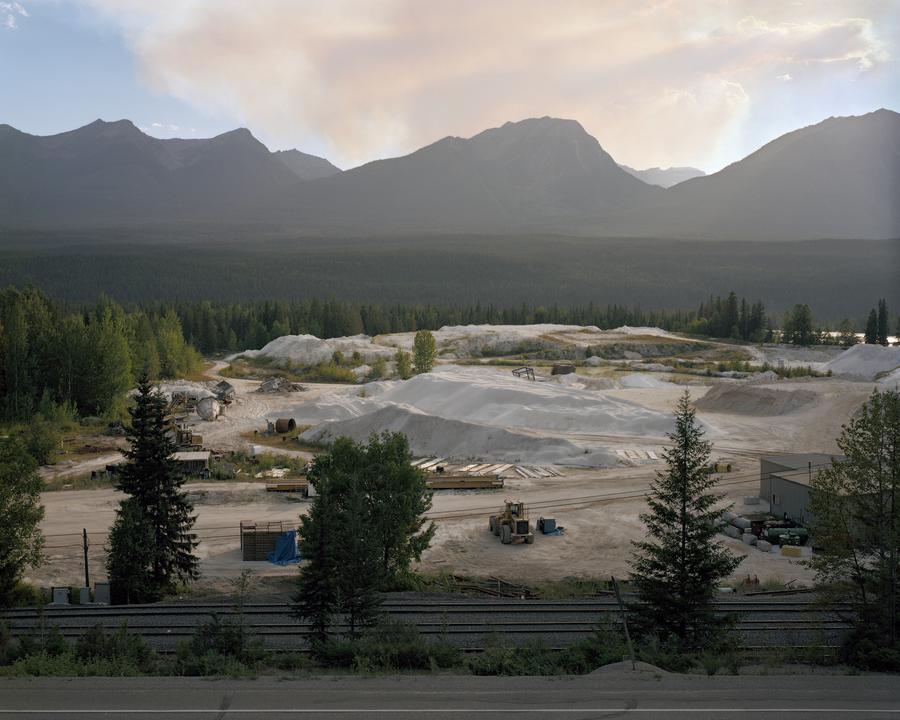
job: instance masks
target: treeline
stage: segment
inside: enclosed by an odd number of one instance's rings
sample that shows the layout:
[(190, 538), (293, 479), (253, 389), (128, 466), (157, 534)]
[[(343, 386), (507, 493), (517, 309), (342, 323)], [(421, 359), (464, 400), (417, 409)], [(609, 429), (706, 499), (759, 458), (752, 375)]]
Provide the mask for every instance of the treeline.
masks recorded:
[(134, 385), (134, 377), (145, 368), (153, 379), (187, 375), (200, 367), (200, 355), (185, 340), (178, 314), (171, 310), (136, 309), (129, 311), (109, 299), (76, 311), (68, 310), (39, 291), (8, 289), (0, 292), (0, 419), (7, 421), (29, 420), (38, 412), (49, 418), (60, 412), (70, 415), (103, 416), (122, 410), (126, 392)]
[(316, 300), (247, 302), (234, 303), (214, 302), (159, 304), (147, 307), (157, 314), (173, 310), (180, 319), (186, 339), (204, 353), (260, 348), (272, 339), (288, 334), (310, 334), (324, 339), (364, 333), (368, 335), (438, 329), (445, 325), (490, 324), (520, 325), (542, 323), (589, 325), (610, 329), (624, 325), (657, 327), (672, 331), (749, 340), (763, 340), (770, 327), (762, 302), (749, 303), (732, 293), (726, 298), (712, 297), (696, 310), (669, 309), (651, 310), (614, 304), (602, 306), (591, 303), (585, 306), (521, 306), (514, 308), (504, 308), (489, 304), (459, 305), (389, 305)]

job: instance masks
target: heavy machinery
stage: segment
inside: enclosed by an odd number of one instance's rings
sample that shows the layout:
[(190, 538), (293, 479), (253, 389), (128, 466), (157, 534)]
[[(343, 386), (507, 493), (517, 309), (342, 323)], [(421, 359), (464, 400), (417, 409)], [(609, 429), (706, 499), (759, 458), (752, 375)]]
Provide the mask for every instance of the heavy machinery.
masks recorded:
[(510, 544), (515, 541), (522, 541), (527, 544), (533, 544), (534, 536), (524, 503), (517, 501), (506, 500), (504, 510), (498, 515), (491, 515), (489, 521), (489, 528), (494, 535), (500, 537), (503, 544)]

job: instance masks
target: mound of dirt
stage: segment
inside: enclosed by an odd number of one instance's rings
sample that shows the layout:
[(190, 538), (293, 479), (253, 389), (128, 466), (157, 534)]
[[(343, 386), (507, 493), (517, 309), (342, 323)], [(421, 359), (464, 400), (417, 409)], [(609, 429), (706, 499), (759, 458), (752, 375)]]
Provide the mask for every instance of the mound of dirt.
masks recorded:
[(761, 416), (777, 416), (789, 414), (806, 408), (816, 402), (816, 394), (808, 390), (791, 390), (746, 384), (736, 385), (723, 384), (715, 386), (702, 398), (695, 403), (697, 408), (702, 411)]
[(387, 431), (403, 433), (408, 438), (412, 454), (420, 456), (434, 455), (456, 460), (477, 460), (504, 462), (524, 462), (569, 465), (587, 467), (610, 467), (618, 464), (618, 457), (605, 451), (587, 451), (567, 440), (536, 437), (495, 427), (434, 416), (405, 405), (390, 405), (353, 419), (322, 423), (299, 436), (303, 442), (331, 443), (336, 437), (347, 436), (359, 442), (367, 440), (371, 434)]
[(389, 389), (378, 396), (379, 401), (411, 406), (425, 413), (445, 418), (501, 426), (567, 432), (662, 436), (672, 428), (671, 416), (607, 394), (601, 390), (590, 390), (590, 378), (570, 376), (578, 387), (556, 382), (531, 382), (520, 379), (505, 371), (491, 372), (470, 368), (442, 366), (430, 373), (419, 375), (405, 382), (391, 384)]
[(888, 373), (900, 367), (900, 347), (885, 347), (880, 345), (860, 344), (848, 349), (826, 364), (825, 368), (836, 375), (861, 378), (867, 380), (872, 380), (882, 373)]

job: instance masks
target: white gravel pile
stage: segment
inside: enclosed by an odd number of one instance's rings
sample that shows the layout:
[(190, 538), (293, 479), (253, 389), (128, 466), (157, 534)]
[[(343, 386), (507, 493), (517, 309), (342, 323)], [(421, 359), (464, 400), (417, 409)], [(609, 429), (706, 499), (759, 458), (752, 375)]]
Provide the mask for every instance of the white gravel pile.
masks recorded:
[(360, 442), (366, 440), (371, 434), (387, 431), (403, 433), (408, 438), (412, 453), (419, 456), (438, 455), (450, 460), (490, 460), (500, 462), (521, 462), (555, 464), (589, 467), (610, 467), (619, 463), (619, 459), (613, 454), (600, 450), (588, 451), (566, 440), (550, 438), (540, 438), (495, 427), (429, 415), (412, 407), (400, 405), (389, 405), (357, 418), (324, 423), (300, 435), (302, 441), (329, 443), (338, 437), (346, 436)]
[(867, 380), (873, 380), (882, 373), (890, 373), (900, 366), (900, 347), (885, 347), (880, 345), (858, 344), (846, 350), (825, 365), (825, 370), (830, 370), (834, 375), (861, 378)]
[(426, 413), (446, 418), (493, 425), (565, 432), (629, 435), (642, 434), (660, 436), (671, 430), (672, 420), (670, 415), (651, 410), (630, 402), (609, 396), (602, 391), (587, 390), (554, 382), (532, 382), (501, 371), (490, 373), (480, 369), (444, 366), (434, 371), (397, 384), (379, 396), (379, 401), (408, 405)]
[(331, 361), (334, 351), (340, 351), (348, 359), (357, 351), (365, 362), (371, 362), (380, 357), (390, 359), (396, 350), (380, 345), (373, 344), (371, 337), (363, 335), (352, 336), (323, 340), (311, 335), (288, 335), (274, 339), (258, 350), (249, 350), (230, 356), (229, 360), (241, 356), (249, 358), (265, 358), (273, 360), (290, 361), (299, 365), (311, 365)]

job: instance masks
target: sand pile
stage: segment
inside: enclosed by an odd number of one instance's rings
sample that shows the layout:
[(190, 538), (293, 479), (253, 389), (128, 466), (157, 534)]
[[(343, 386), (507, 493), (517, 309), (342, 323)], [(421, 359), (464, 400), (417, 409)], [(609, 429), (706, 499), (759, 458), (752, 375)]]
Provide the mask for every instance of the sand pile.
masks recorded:
[(733, 385), (729, 384), (721, 384), (713, 387), (701, 398), (695, 402), (696, 408), (702, 411), (761, 416), (775, 416), (788, 414), (811, 406), (816, 400), (816, 394), (808, 390), (791, 390), (748, 384)]
[(873, 380), (881, 373), (889, 373), (900, 367), (900, 347), (885, 347), (880, 345), (860, 344), (846, 350), (825, 365), (825, 369), (830, 371), (835, 375), (861, 378), (867, 380)]
[(307, 431), (300, 436), (303, 441), (328, 443), (341, 436), (347, 436), (357, 441), (365, 441), (371, 434), (387, 431), (400, 432), (407, 436), (412, 453), (419, 456), (438, 456), (454, 460), (484, 460), (572, 465), (588, 467), (608, 467), (618, 464), (618, 457), (602, 450), (588, 452), (571, 442), (559, 439), (539, 438), (499, 428), (429, 415), (409, 406), (389, 405), (357, 418), (324, 423)]
[(491, 373), (481, 369), (442, 366), (431, 373), (417, 376), (403, 383), (397, 383), (377, 397), (379, 401), (408, 405), (429, 414), (483, 424), (567, 432), (632, 435), (641, 434), (660, 436), (671, 430), (671, 416), (610, 396), (601, 391), (587, 390), (554, 382), (531, 382), (502, 371)]
[(373, 361), (379, 357), (390, 359), (395, 351), (390, 348), (374, 344), (369, 336), (361, 335), (322, 340), (312, 335), (288, 335), (274, 339), (259, 350), (249, 350), (230, 356), (228, 361), (241, 356), (249, 358), (264, 358), (279, 361), (290, 361), (299, 365), (310, 365), (331, 361), (334, 351), (340, 351), (348, 359), (357, 351), (367, 363)]

